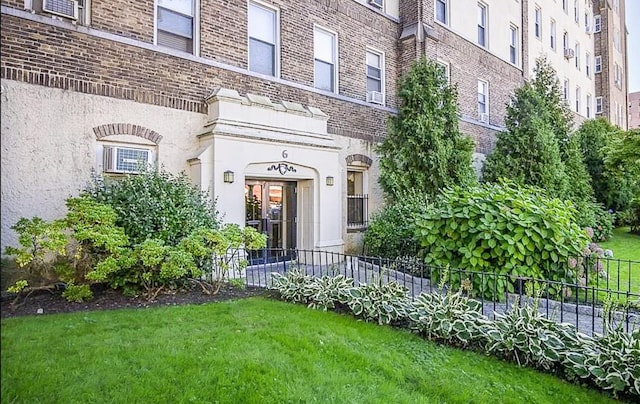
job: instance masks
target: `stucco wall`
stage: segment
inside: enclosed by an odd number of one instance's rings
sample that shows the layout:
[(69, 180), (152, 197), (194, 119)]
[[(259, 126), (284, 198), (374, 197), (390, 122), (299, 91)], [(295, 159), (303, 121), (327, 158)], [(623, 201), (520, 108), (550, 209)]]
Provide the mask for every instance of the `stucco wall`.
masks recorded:
[(97, 143), (93, 128), (101, 125), (113, 123), (125, 123), (139, 125), (158, 132), (163, 138), (158, 146), (158, 161), (173, 173), (188, 170), (187, 159), (193, 156), (197, 145), (195, 135), (204, 125), (206, 115), (111, 98), (26, 84), (2, 79), (1, 109), (2, 113), (1, 179), (2, 251), (8, 245), (16, 245), (16, 234), (9, 228), (21, 217), (39, 216), (45, 219), (51, 219), (65, 215), (64, 201), (68, 196), (77, 195), (89, 180), (91, 169), (98, 164), (95, 151)]

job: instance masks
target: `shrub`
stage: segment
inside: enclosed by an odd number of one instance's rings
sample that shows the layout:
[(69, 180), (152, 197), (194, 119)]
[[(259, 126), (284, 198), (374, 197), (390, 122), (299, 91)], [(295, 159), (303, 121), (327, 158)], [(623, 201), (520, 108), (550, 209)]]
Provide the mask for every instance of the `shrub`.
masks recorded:
[(367, 321), (375, 321), (380, 325), (403, 320), (407, 318), (407, 309), (410, 302), (407, 288), (395, 282), (383, 283), (379, 281), (361, 285), (348, 290), (347, 295), (347, 304), (354, 315), (364, 318)]
[(626, 226), (630, 226), (630, 232), (636, 234), (640, 234), (640, 196), (631, 200), (630, 204), (627, 210), (619, 213), (619, 221), (621, 225)]
[[(490, 272), (494, 275), (476, 276), (472, 279), (473, 293), (493, 299), (503, 296), (506, 291), (513, 292), (515, 277), (527, 277), (557, 281), (574, 279), (574, 271), (567, 267), (569, 257), (580, 256), (584, 247), (588, 244), (588, 237), (573, 221), (574, 210), (569, 203), (546, 197), (542, 191), (531, 187), (521, 187), (509, 182), (498, 184), (487, 184), (471, 189), (452, 188), (444, 191), (433, 209), (421, 214), (417, 222), (418, 236), (424, 249), (426, 264), (442, 267), (462, 268), (466, 271)], [(461, 271), (451, 271), (451, 280), (454, 285), (461, 285)]]
[(408, 193), (404, 196), (385, 206), (381, 211), (374, 215), (364, 236), (364, 243), (365, 255), (386, 258), (394, 258), (404, 256), (417, 256), (420, 244), (416, 237), (415, 224), (415, 217), (421, 212), (425, 211), (429, 206), (425, 196), (414, 193)]
[(458, 129), (457, 89), (449, 85), (443, 71), (435, 62), (422, 59), (414, 64), (399, 85), (400, 105), (398, 115), (389, 118), (388, 133), (377, 150), (380, 157), (380, 171), (379, 182), (387, 197), (392, 200), (402, 199), (406, 193), (415, 190), (432, 198), (444, 187), (456, 185), (468, 185), (476, 183), (477, 179), (471, 164), (474, 145), (472, 140)]
[(86, 300), (90, 300), (93, 296), (93, 292), (91, 291), (90, 286), (85, 284), (81, 285), (68, 284), (62, 295), (67, 300), (71, 302), (75, 302), (80, 303)]
[(161, 240), (167, 245), (175, 245), (196, 229), (201, 228), (215, 229), (219, 227), (219, 219), (212, 203), (207, 195), (196, 189), (185, 174), (174, 175), (161, 169), (147, 169), (136, 175), (132, 175), (117, 179), (103, 179), (95, 175), (84, 193), (96, 201), (111, 206), (117, 215), (116, 225), (122, 227), (129, 238), (131, 245), (140, 244), (150, 237)]

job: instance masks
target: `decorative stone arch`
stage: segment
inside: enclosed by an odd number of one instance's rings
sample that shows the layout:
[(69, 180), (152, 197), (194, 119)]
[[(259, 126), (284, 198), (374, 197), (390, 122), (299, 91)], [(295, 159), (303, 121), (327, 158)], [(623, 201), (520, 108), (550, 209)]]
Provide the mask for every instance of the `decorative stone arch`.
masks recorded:
[(361, 154), (353, 154), (346, 157), (346, 161), (347, 165), (351, 165), (355, 163), (360, 163), (368, 168), (371, 167), (372, 163), (372, 159), (369, 157), (365, 155)]
[(101, 140), (106, 137), (117, 135), (130, 135), (143, 138), (152, 142), (158, 145), (162, 139), (162, 136), (158, 133), (152, 130), (139, 125), (118, 123), (119, 124), (107, 124), (94, 127), (93, 130), (97, 140)]

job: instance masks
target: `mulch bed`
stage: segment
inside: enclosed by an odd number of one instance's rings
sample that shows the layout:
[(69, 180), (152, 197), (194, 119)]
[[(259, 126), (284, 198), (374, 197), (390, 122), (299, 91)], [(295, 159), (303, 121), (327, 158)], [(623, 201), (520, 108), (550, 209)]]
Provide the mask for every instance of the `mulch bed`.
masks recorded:
[(173, 293), (159, 294), (154, 301), (150, 302), (146, 298), (125, 296), (119, 291), (109, 288), (105, 285), (93, 285), (92, 289), (94, 293), (93, 299), (87, 302), (79, 303), (69, 302), (63, 298), (60, 291), (49, 292), (41, 291), (34, 293), (23, 302), (22, 297), (15, 306), (11, 305), (16, 295), (2, 294), (0, 317), (5, 318), (32, 315), (41, 315), (82, 311), (109, 310), (128, 308), (136, 309), (161, 306), (168, 306), (188, 304), (200, 304), (228, 300), (235, 300), (254, 296), (269, 295), (269, 291), (263, 288), (248, 287), (243, 289), (224, 284), (217, 295), (205, 295), (200, 288), (195, 288), (177, 291)]

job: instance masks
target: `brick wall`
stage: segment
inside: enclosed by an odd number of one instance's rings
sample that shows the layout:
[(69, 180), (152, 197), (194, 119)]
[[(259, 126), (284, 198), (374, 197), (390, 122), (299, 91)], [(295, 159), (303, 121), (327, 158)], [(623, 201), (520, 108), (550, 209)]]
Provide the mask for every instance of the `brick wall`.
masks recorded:
[[(266, 95), (276, 100), (289, 100), (319, 107), (330, 116), (329, 129), (331, 133), (371, 140), (378, 139), (385, 135), (387, 112), (356, 104), (267, 80), (263, 80), (236, 72), (83, 33), (71, 25), (63, 28), (3, 14), (1, 38), (1, 76), (5, 78), (73, 90), (206, 113), (203, 99), (217, 86), (233, 87), (242, 93), (249, 92)], [(396, 26), (392, 21), (350, 0), (328, 1), (299, 4), (297, 10), (282, 9), (281, 15), (283, 53), (282, 58), (282, 77), (307, 85), (312, 85), (313, 69), (313, 23), (317, 22), (338, 32), (340, 56), (340, 93), (360, 100), (365, 100), (365, 46), (370, 45), (386, 52), (387, 105), (395, 106), (396, 46)], [(125, 29), (130, 22), (140, 20), (146, 13), (129, 14), (119, 27), (106, 27), (99, 14), (98, 1), (94, 1), (92, 23), (111, 33)], [(293, 28), (285, 28), (305, 7), (309, 10), (315, 7), (318, 13), (305, 12), (297, 25), (306, 27), (307, 46), (299, 43), (294, 47)], [(219, 59), (224, 59), (223, 42), (230, 39), (217, 38), (218, 44), (203, 39), (202, 50), (222, 55)], [(148, 29), (137, 27), (122, 36), (145, 40)], [(226, 50), (238, 60), (246, 60), (246, 50)], [(221, 3), (220, 7), (227, 7), (228, 3), (243, 4), (244, 16), (236, 20), (246, 20), (246, 5), (244, 1)], [(233, 40), (246, 46), (246, 32), (242, 32), (241, 41)], [(373, 29), (383, 27), (384, 34), (373, 35)], [(214, 31), (212, 25), (202, 31)], [(308, 56), (303, 60), (298, 59), (306, 52)], [(116, 0), (112, 10), (119, 8)], [(372, 35), (360, 35), (368, 30)]]

